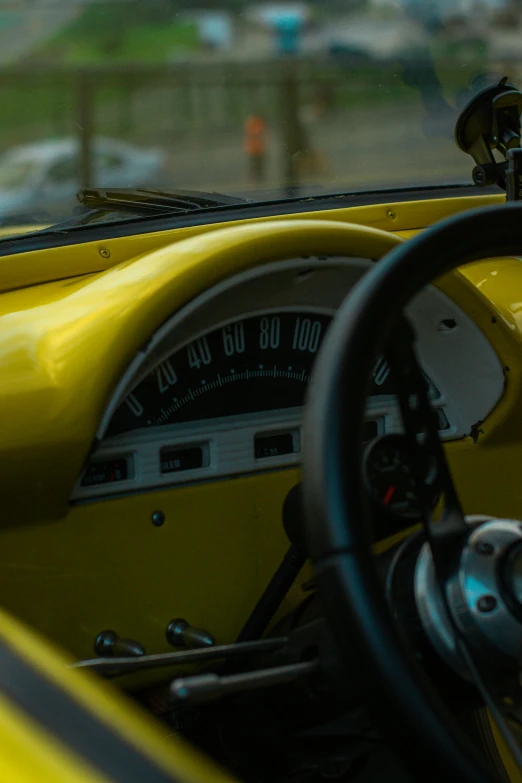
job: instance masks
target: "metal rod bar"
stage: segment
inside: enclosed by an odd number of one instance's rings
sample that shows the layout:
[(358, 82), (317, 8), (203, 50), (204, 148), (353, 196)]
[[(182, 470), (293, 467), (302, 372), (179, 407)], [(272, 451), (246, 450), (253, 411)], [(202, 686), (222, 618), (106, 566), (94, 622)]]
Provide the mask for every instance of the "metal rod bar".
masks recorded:
[(250, 690), (283, 684), (297, 680), (308, 675), (318, 669), (318, 660), (313, 660), (293, 664), (274, 667), (222, 677), (216, 674), (211, 673), (178, 678), (170, 685), (170, 694), (173, 701), (188, 703), (199, 703), (221, 698), (237, 692)]
[(70, 668), (87, 668), (93, 671), (110, 676), (116, 676), (140, 670), (172, 666), (203, 663), (233, 656), (238, 656), (256, 653), (265, 653), (274, 651), (283, 647), (289, 640), (285, 637), (269, 638), (252, 642), (238, 643), (185, 651), (151, 655), (146, 655), (135, 658), (100, 658), (77, 661), (70, 665)]

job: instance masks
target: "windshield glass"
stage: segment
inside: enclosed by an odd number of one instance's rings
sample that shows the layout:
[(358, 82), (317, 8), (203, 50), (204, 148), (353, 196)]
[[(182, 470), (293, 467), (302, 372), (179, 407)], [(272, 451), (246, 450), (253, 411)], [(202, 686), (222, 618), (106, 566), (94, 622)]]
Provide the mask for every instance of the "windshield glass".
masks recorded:
[(23, 187), (32, 181), (39, 168), (38, 162), (29, 160), (27, 161), (13, 160), (10, 155), (0, 158), (0, 189), (15, 189)]
[[(77, 190), (82, 187), (212, 191), (261, 201), (287, 197), (470, 183), (473, 161), (457, 149), (452, 135), (459, 109), (480, 86), (505, 75), (516, 84), (522, 64), (522, 4), (517, 0), (277, 0), (34, 0), (27, 2), (0, 2), (1, 101), (0, 126), (1, 151), (12, 156), (0, 160), (0, 223), (16, 223), (17, 215), (46, 214), (55, 222), (78, 212)], [(38, 167), (39, 184), (22, 195), (20, 189)]]

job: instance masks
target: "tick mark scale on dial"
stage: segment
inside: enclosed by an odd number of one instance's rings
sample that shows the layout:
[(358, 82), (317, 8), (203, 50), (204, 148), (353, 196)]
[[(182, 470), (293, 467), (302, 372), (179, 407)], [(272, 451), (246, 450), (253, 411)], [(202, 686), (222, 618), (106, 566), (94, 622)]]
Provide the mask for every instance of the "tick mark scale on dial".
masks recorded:
[[(330, 315), (303, 311), (271, 311), (259, 316), (246, 316), (223, 325), (187, 343), (157, 366), (133, 391), (116, 413), (107, 432), (108, 436), (135, 430), (149, 422), (156, 426), (232, 416), (302, 407), (306, 386), (316, 357), (331, 320)], [(379, 375), (380, 386), (373, 380), (372, 396), (394, 393), (387, 377)], [(400, 490), (398, 484), (394, 504)], [(162, 381), (158, 386), (158, 371)], [(176, 398), (170, 396), (175, 390)]]

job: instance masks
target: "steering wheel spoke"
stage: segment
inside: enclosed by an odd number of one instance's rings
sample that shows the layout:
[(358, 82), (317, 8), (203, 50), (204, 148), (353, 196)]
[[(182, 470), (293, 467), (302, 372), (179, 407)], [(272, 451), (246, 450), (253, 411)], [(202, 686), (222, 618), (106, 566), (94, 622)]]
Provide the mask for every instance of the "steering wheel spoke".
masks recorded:
[[(431, 546), (437, 568), (446, 572), (452, 559), (451, 554), (457, 550), (469, 531), (460, 501), (439, 435), (438, 417), (429, 400), (429, 386), (419, 364), (415, 350), (415, 332), (407, 319), (402, 317), (385, 351), (394, 381), (406, 437), (409, 441), (411, 453), (416, 456), (414, 463), (417, 491), (423, 507), (423, 524), (425, 535)], [(438, 521), (433, 520), (431, 498), (434, 483), (440, 492), (443, 504), (441, 516)]]

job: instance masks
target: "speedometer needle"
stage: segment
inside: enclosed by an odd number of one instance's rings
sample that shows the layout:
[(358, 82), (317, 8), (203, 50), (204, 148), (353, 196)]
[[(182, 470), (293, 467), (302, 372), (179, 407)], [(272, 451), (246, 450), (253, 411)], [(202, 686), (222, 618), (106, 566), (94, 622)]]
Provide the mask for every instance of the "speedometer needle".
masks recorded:
[(396, 488), (394, 486), (390, 486), (386, 492), (383, 500), (383, 504), (386, 506), (390, 503), (393, 496)]

